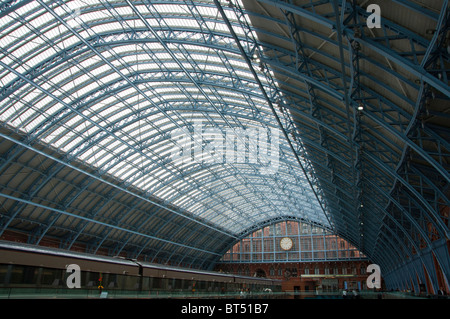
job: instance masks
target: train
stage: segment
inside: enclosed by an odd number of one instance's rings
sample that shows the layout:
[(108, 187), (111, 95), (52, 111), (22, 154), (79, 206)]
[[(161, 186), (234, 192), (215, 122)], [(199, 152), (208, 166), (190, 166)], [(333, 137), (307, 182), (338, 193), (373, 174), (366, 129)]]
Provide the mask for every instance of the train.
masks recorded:
[[(129, 293), (139, 297), (176, 297), (191, 298), (218, 296), (228, 297), (257, 296), (276, 293), (281, 291), (281, 284), (280, 280), (229, 274), (212, 271), (192, 269), (144, 262), (119, 256), (115, 257), (102, 256), (6, 241), (0, 241), (0, 298), (6, 294), (15, 294), (22, 297), (26, 291), (27, 296), (52, 295), (59, 296), (65, 293), (69, 295), (77, 293), (81, 296), (94, 296), (109, 293), (109, 296), (125, 296)], [(71, 286), (69, 277), (73, 274), (72, 268), (77, 268), (79, 272), (79, 283), (78, 287)]]

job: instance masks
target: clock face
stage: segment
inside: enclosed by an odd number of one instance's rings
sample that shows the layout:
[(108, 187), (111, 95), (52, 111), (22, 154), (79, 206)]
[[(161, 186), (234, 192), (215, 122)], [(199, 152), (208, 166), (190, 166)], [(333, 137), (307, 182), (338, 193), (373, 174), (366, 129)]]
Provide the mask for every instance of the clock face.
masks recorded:
[(293, 246), (293, 242), (291, 238), (285, 237), (280, 240), (280, 245), (283, 250), (290, 250)]

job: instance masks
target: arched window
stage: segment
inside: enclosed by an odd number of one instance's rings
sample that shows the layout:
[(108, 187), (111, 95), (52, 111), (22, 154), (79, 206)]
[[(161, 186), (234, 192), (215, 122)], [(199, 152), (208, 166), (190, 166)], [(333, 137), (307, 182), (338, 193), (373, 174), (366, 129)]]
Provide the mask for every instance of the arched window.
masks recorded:
[(271, 266), (269, 270), (269, 273), (271, 277), (275, 276), (275, 270), (273, 266)]
[(283, 271), (281, 267), (279, 267), (278, 270), (278, 276), (282, 277), (281, 276), (283, 275)]
[[(268, 262), (276, 260), (283, 262), (326, 261), (336, 261), (351, 258), (365, 259), (365, 256), (361, 253), (352, 245), (343, 239), (323, 228), (303, 222), (293, 221), (284, 221), (276, 224), (267, 226), (252, 233), (233, 246), (222, 258), (222, 262), (259, 262), (264, 261)], [(292, 245), (281, 245), (282, 240), (286, 241), (286, 236)]]

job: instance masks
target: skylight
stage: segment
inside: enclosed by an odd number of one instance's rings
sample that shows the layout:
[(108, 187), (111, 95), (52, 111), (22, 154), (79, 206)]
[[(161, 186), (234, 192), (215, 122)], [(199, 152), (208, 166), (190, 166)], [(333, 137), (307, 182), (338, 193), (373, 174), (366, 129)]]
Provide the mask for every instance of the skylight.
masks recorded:
[[(47, 1), (50, 12), (32, 2), (0, 19), (0, 37), (2, 44), (0, 55), (0, 84), (6, 87), (20, 83), (21, 88), (0, 101), (0, 119), (52, 146), (139, 189), (238, 234), (256, 222), (280, 216), (294, 216), (328, 224), (311, 190), (279, 130), (278, 125), (246, 62), (242, 57), (230, 32), (212, 1), (198, 2), (195, 15), (187, 5), (166, 5), (155, 3), (129, 6), (118, 2), (89, 2), (89, 7), (80, 1), (72, 1), (64, 4)], [(235, 33), (245, 41), (246, 31), (231, 8), (224, 7)], [(230, 161), (216, 148), (221, 144), (228, 152), (242, 144), (241, 155)], [(271, 153), (272, 162), (250, 157), (247, 148)], [(254, 68), (264, 85), (270, 85), (255, 63)], [(257, 128), (262, 129), (257, 138), (249, 138), (248, 133)], [(15, 20), (25, 18), (32, 23), (16, 25)], [(33, 77), (33, 68), (39, 69), (39, 76)], [(24, 82), (22, 77), (31, 78), (32, 83)], [(210, 136), (220, 136), (223, 140), (216, 141)], [(175, 131), (184, 136), (180, 139), (174, 136)], [(183, 158), (177, 158), (177, 152), (185, 153)], [(144, 17), (145, 22), (136, 14), (136, 10)], [(203, 126), (197, 128), (200, 118)], [(14, 69), (17, 73), (12, 72), (4, 66)], [(206, 152), (199, 157), (196, 152)]]

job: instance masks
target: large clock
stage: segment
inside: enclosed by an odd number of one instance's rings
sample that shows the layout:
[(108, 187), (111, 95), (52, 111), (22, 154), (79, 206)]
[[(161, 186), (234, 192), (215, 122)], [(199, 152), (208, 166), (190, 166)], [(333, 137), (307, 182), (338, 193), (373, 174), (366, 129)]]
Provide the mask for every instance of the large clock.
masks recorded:
[(280, 240), (280, 245), (283, 250), (290, 250), (293, 246), (293, 242), (291, 238), (285, 237)]

